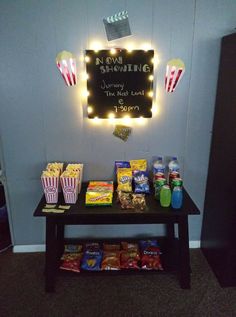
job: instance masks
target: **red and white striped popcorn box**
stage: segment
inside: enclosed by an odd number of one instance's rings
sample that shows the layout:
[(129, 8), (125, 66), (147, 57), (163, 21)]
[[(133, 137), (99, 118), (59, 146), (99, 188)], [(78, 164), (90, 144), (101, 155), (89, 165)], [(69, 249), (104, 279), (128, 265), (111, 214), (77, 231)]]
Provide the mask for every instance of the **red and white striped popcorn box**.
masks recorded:
[(185, 71), (185, 66), (183, 61), (179, 59), (173, 59), (168, 62), (166, 67), (165, 84), (165, 88), (166, 92), (174, 92), (174, 91), (179, 83)]
[(57, 203), (58, 201), (58, 193), (59, 181), (59, 177), (57, 176), (41, 176), (41, 179), (44, 192), (46, 201), (48, 203)]
[(81, 165), (81, 167), (79, 175), (78, 192), (80, 193), (82, 184), (83, 170), (83, 164), (79, 164)]
[(74, 204), (76, 203), (78, 196), (78, 189), (79, 189), (78, 185), (79, 181), (78, 177), (66, 177), (62, 174), (60, 178), (63, 194), (65, 203)]
[(81, 163), (71, 163), (70, 165), (69, 163), (66, 169), (67, 171), (70, 170), (68, 171), (73, 171), (78, 173), (78, 181), (79, 179), (78, 186), (78, 193), (80, 193), (82, 185), (83, 169), (83, 164)]

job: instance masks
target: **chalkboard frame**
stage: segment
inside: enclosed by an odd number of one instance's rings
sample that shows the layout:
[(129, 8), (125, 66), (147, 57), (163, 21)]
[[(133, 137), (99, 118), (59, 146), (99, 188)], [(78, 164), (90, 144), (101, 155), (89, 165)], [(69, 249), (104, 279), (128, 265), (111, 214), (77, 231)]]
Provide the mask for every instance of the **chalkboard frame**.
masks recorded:
[(87, 87), (88, 95), (87, 99), (88, 113), (88, 118), (101, 118), (101, 119), (130, 117), (131, 118), (152, 118), (152, 112), (154, 65), (154, 50), (134, 50), (131, 52), (125, 49), (117, 49), (115, 50), (98, 50), (100, 51), (88, 50), (85, 51), (86, 70), (87, 74)]

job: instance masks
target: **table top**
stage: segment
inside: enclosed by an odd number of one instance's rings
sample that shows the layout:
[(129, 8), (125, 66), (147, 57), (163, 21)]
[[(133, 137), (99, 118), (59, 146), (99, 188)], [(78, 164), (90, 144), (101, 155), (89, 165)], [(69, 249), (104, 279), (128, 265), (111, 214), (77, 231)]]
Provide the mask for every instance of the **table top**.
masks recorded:
[(34, 217), (45, 217), (56, 218), (57, 220), (61, 219), (63, 223), (71, 223), (98, 224), (115, 223), (113, 224), (122, 223), (155, 223), (170, 219), (175, 220), (177, 217), (189, 215), (197, 215), (201, 213), (185, 189), (183, 189), (183, 203), (182, 208), (177, 210), (170, 207), (165, 208), (160, 206), (160, 202), (155, 199), (153, 191), (148, 195), (146, 195), (146, 202), (147, 208), (142, 211), (136, 211), (132, 209), (128, 210), (123, 210), (117, 202), (117, 195), (114, 191), (112, 206), (85, 206), (85, 194), (88, 183), (83, 183), (82, 188), (77, 200), (76, 204), (65, 204), (64, 201), (63, 194), (59, 192), (59, 197), (57, 207), (60, 205), (70, 205), (70, 209), (61, 214), (41, 212), (44, 207), (45, 209), (46, 202), (44, 194), (34, 212)]

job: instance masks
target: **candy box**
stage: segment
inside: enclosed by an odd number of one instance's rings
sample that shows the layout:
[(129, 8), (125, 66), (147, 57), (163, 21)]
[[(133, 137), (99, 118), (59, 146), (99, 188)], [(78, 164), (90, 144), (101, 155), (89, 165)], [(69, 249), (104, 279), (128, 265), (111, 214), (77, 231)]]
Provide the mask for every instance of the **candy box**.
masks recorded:
[(41, 180), (45, 196), (46, 202), (49, 203), (57, 203), (58, 201), (58, 197), (59, 179), (59, 171), (43, 171), (41, 176)]
[(101, 205), (103, 206), (108, 205), (112, 205), (113, 193), (108, 191), (106, 192), (97, 192), (87, 191), (86, 193), (86, 197), (85, 202), (86, 206), (94, 206)]

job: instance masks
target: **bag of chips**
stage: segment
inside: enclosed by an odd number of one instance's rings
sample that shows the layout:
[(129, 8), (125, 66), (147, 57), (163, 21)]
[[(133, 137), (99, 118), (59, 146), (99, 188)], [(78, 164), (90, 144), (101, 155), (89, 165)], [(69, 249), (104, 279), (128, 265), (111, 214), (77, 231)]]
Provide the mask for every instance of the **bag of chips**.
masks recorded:
[(100, 244), (96, 242), (87, 242), (85, 245), (85, 251), (99, 251), (100, 249)]
[(139, 159), (141, 160), (130, 160), (130, 164), (132, 171), (136, 171), (134, 170), (141, 171), (147, 171), (147, 160), (143, 159)]
[(140, 267), (139, 265), (140, 257), (138, 244), (134, 242), (121, 242), (121, 244), (122, 248), (120, 262), (121, 260), (121, 268), (124, 269), (139, 269)]
[(101, 268), (102, 255), (102, 251), (100, 250), (95, 251), (87, 250), (84, 253), (82, 260), (81, 267), (83, 270), (94, 271), (99, 271)]
[(130, 193), (118, 192), (118, 198), (121, 205), (121, 208), (124, 209), (133, 209), (134, 207), (133, 208), (132, 198), (132, 194)]
[(129, 168), (119, 168), (117, 174), (117, 180), (118, 186), (117, 190), (120, 191), (128, 192), (132, 192), (132, 170)]
[(131, 242), (121, 242), (122, 249), (125, 250), (134, 250), (138, 251), (139, 249), (139, 248), (138, 244), (134, 242), (135, 243)]
[(120, 249), (120, 243), (103, 243), (103, 251), (119, 251)]
[(71, 271), (79, 273), (80, 271), (80, 264), (82, 256), (82, 253), (64, 253), (62, 257), (61, 258), (62, 263), (61, 261), (60, 269), (64, 270)]
[(130, 168), (130, 162), (128, 161), (115, 161), (115, 174), (117, 174), (118, 167), (119, 168)]
[(65, 253), (81, 253), (82, 251), (82, 245), (78, 245), (68, 244), (70, 245), (65, 245), (64, 250)]
[(135, 189), (134, 188), (135, 193), (150, 193), (150, 188), (149, 184), (148, 173), (145, 171), (135, 170), (134, 172), (133, 170), (133, 175), (134, 179)]
[(144, 249), (148, 249), (147, 248), (152, 246), (155, 247), (159, 247), (158, 243), (156, 239), (149, 239), (145, 240), (141, 240), (139, 241), (139, 245), (142, 252)]
[(103, 270), (120, 270), (120, 251), (104, 251), (102, 263), (101, 268)]
[(145, 194), (132, 194), (132, 204), (134, 209), (138, 211), (140, 210), (141, 211), (145, 210), (146, 208)]
[(161, 252), (156, 240), (142, 240), (140, 241), (141, 255), (141, 268), (145, 270), (163, 270), (160, 257)]

